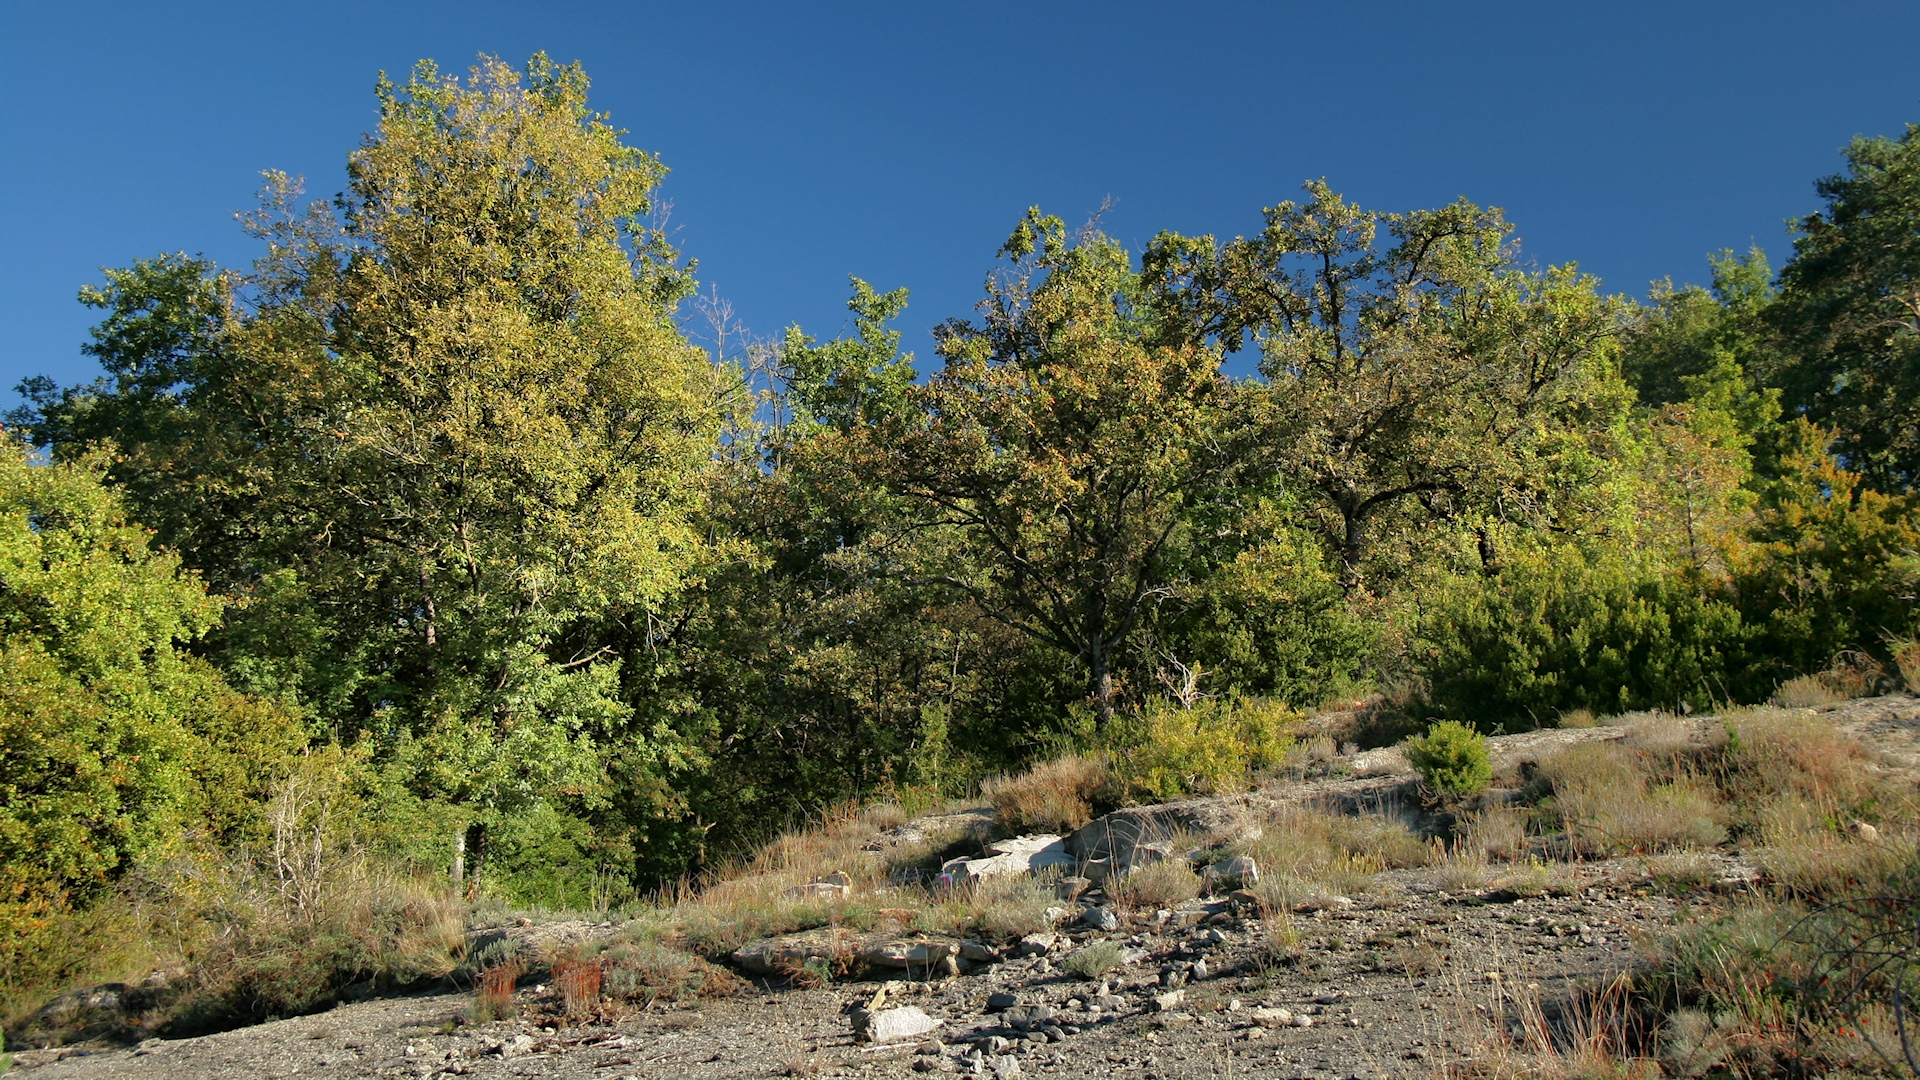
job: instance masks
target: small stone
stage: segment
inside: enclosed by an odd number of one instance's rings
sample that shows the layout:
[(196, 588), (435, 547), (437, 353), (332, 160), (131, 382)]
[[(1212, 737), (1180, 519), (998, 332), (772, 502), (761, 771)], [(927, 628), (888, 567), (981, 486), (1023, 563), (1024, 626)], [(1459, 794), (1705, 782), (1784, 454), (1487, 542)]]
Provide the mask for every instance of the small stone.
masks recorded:
[(1003, 959), (1002, 951), (998, 947), (985, 942), (969, 939), (960, 942), (960, 954), (961, 958), (974, 963), (996, 963)]
[(946, 1047), (938, 1038), (921, 1043), (916, 1049), (916, 1053), (922, 1055), (940, 1055)]
[(1184, 1002), (1184, 990), (1174, 989), (1157, 995), (1152, 998), (1152, 1009), (1156, 1012), (1169, 1012), (1179, 1007)]
[(1210, 944), (1221, 944), (1227, 941), (1227, 936), (1220, 930), (1216, 928), (1208, 930), (1202, 937), (1204, 941)]
[(1302, 1015), (1294, 1015), (1291, 1020), (1291, 1026), (1297, 1028), (1308, 1028), (1312, 1026), (1314, 1022), (1310, 1016)]
[(1043, 956), (1054, 948), (1059, 939), (1057, 934), (1049, 933), (1028, 934), (1020, 939), (1017, 952), (1022, 956)]
[(1313, 1003), (1317, 1005), (1329, 1005), (1334, 1004), (1341, 1000), (1346, 996), (1342, 993), (1337, 991), (1332, 991), (1317, 996), (1313, 999)]
[(989, 1037), (986, 1041), (986, 1049), (989, 1054), (998, 1055), (1005, 1054), (1010, 1048), (1012, 1044), (1008, 1039), (998, 1035)]
[(1195, 981), (1203, 981), (1210, 977), (1211, 972), (1209, 967), (1204, 959), (1195, 962), (1190, 972), (1190, 977)]
[(1282, 1008), (1257, 1008), (1250, 1011), (1249, 1016), (1253, 1023), (1260, 1028), (1277, 1028), (1291, 1025), (1294, 1019), (1293, 1015), (1289, 1010)]
[(990, 1011), (1002, 1011), (1016, 1007), (1020, 1001), (1017, 995), (1007, 992), (996, 992), (989, 995), (986, 1001), (986, 1008)]
[(1120, 928), (1120, 920), (1117, 914), (1109, 908), (1101, 906), (1092, 906), (1082, 912), (1080, 920), (1082, 924), (1100, 932), (1111, 932)]
[(1010, 1056), (994, 1057), (991, 1066), (991, 1071), (996, 1080), (1011, 1080), (1022, 1075), (1022, 1068), (1018, 1059)]
[(1203, 875), (1203, 879), (1209, 890), (1226, 889), (1243, 889), (1259, 881), (1259, 869), (1253, 857), (1242, 855), (1220, 861), (1209, 866)]

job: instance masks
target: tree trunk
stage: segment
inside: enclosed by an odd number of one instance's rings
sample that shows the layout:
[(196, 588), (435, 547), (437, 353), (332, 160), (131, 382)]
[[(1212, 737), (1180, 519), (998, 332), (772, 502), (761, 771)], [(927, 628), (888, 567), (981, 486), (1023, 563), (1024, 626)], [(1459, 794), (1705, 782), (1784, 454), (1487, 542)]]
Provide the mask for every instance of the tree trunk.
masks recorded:
[(1357, 508), (1349, 508), (1342, 506), (1341, 511), (1343, 516), (1344, 530), (1341, 549), (1341, 582), (1344, 593), (1350, 593), (1360, 585), (1360, 562), (1364, 546), (1364, 512)]
[(476, 895), (484, 868), (487, 845), (486, 825), (480, 822), (476, 822), (467, 826), (463, 837), (466, 850), (471, 854), (471, 869), (466, 891), (469, 897)]
[(1106, 652), (1097, 645), (1090, 650), (1089, 661), (1089, 696), (1093, 699), (1098, 726), (1105, 729), (1114, 716), (1114, 679)]
[(456, 889), (464, 884), (466, 873), (467, 827), (462, 825), (456, 829), (453, 839), (454, 851), (450, 877)]

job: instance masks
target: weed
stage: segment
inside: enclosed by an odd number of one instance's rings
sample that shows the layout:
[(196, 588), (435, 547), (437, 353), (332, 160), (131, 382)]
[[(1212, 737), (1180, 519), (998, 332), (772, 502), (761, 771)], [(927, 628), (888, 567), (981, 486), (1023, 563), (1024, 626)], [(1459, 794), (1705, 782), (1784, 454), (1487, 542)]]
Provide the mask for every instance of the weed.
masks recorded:
[(518, 981), (524, 973), (524, 967), (517, 958), (485, 968), (476, 987), (476, 996), (472, 1014), (474, 1021), (482, 1023), (511, 1016), (515, 1013), (514, 996)]
[(600, 1003), (604, 970), (599, 962), (570, 958), (555, 963), (552, 976), (555, 987), (560, 991), (566, 1016), (577, 1019), (592, 1014)]

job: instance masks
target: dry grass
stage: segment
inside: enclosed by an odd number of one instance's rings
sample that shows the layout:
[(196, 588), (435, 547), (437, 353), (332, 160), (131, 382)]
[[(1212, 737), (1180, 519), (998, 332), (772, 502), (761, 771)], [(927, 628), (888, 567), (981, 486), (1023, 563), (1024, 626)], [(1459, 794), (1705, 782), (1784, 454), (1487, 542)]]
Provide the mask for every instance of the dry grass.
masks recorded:
[(1488, 860), (1511, 861), (1524, 857), (1529, 851), (1529, 824), (1532, 814), (1527, 808), (1510, 806), (1494, 806), (1467, 813), (1462, 818), (1457, 830), (1460, 836), (1459, 844), (1478, 852)]
[(1103, 761), (1076, 755), (1070, 755), (1035, 765), (1027, 771), (1014, 776), (991, 779), (982, 786), (982, 796), (993, 805), (1000, 821), (1010, 829), (1028, 829), (1046, 832), (1068, 832), (1080, 828), (1092, 819), (1095, 805), (1112, 789), (1111, 771)]
[(1150, 909), (1169, 908), (1200, 895), (1202, 881), (1183, 858), (1176, 857), (1136, 867), (1108, 884), (1108, 893), (1117, 903), (1133, 907)]
[(1657, 768), (1656, 754), (1617, 742), (1576, 746), (1540, 764), (1541, 775), (1553, 788), (1552, 808), (1574, 853), (1582, 855), (1609, 855), (1658, 852), (1677, 848), (1714, 846), (1727, 839), (1726, 813), (1712, 784), (1690, 773)]

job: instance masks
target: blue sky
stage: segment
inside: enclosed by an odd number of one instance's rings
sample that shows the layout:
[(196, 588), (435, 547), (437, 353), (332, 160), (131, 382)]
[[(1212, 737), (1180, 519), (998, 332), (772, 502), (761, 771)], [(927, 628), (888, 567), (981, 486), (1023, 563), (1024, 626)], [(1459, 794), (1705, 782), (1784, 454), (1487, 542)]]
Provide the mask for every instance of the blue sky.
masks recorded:
[(598, 106), (674, 170), (665, 187), (681, 245), (754, 330), (772, 335), (791, 322), (828, 337), (846, 325), (847, 274), (914, 291), (904, 328), (925, 358), (932, 324), (970, 313), (995, 250), (1028, 204), (1078, 222), (1111, 196), (1108, 230), (1136, 246), (1162, 228), (1229, 235), (1258, 228), (1259, 211), (1321, 175), (1349, 197), (1386, 210), (1440, 205), (1460, 195), (1506, 209), (1533, 260), (1582, 263), (1613, 291), (1642, 295), (1653, 278), (1702, 279), (1707, 251), (1759, 242), (1780, 262), (1789, 250), (1784, 221), (1817, 208), (1811, 181), (1840, 167), (1839, 148), (1856, 133), (1895, 135), (1920, 116), (1920, 3), (1312, 3), (593, 3), (0, 3), (0, 390), (35, 372), (70, 383), (93, 374), (78, 349), (91, 318), (73, 297), (105, 267), (177, 249), (243, 265), (254, 253), (234, 222), (267, 167), (306, 175), (312, 193), (338, 191), (346, 154), (375, 120), (373, 79), (427, 57), (460, 69), (486, 51), (518, 63), (537, 50), (586, 64)]

